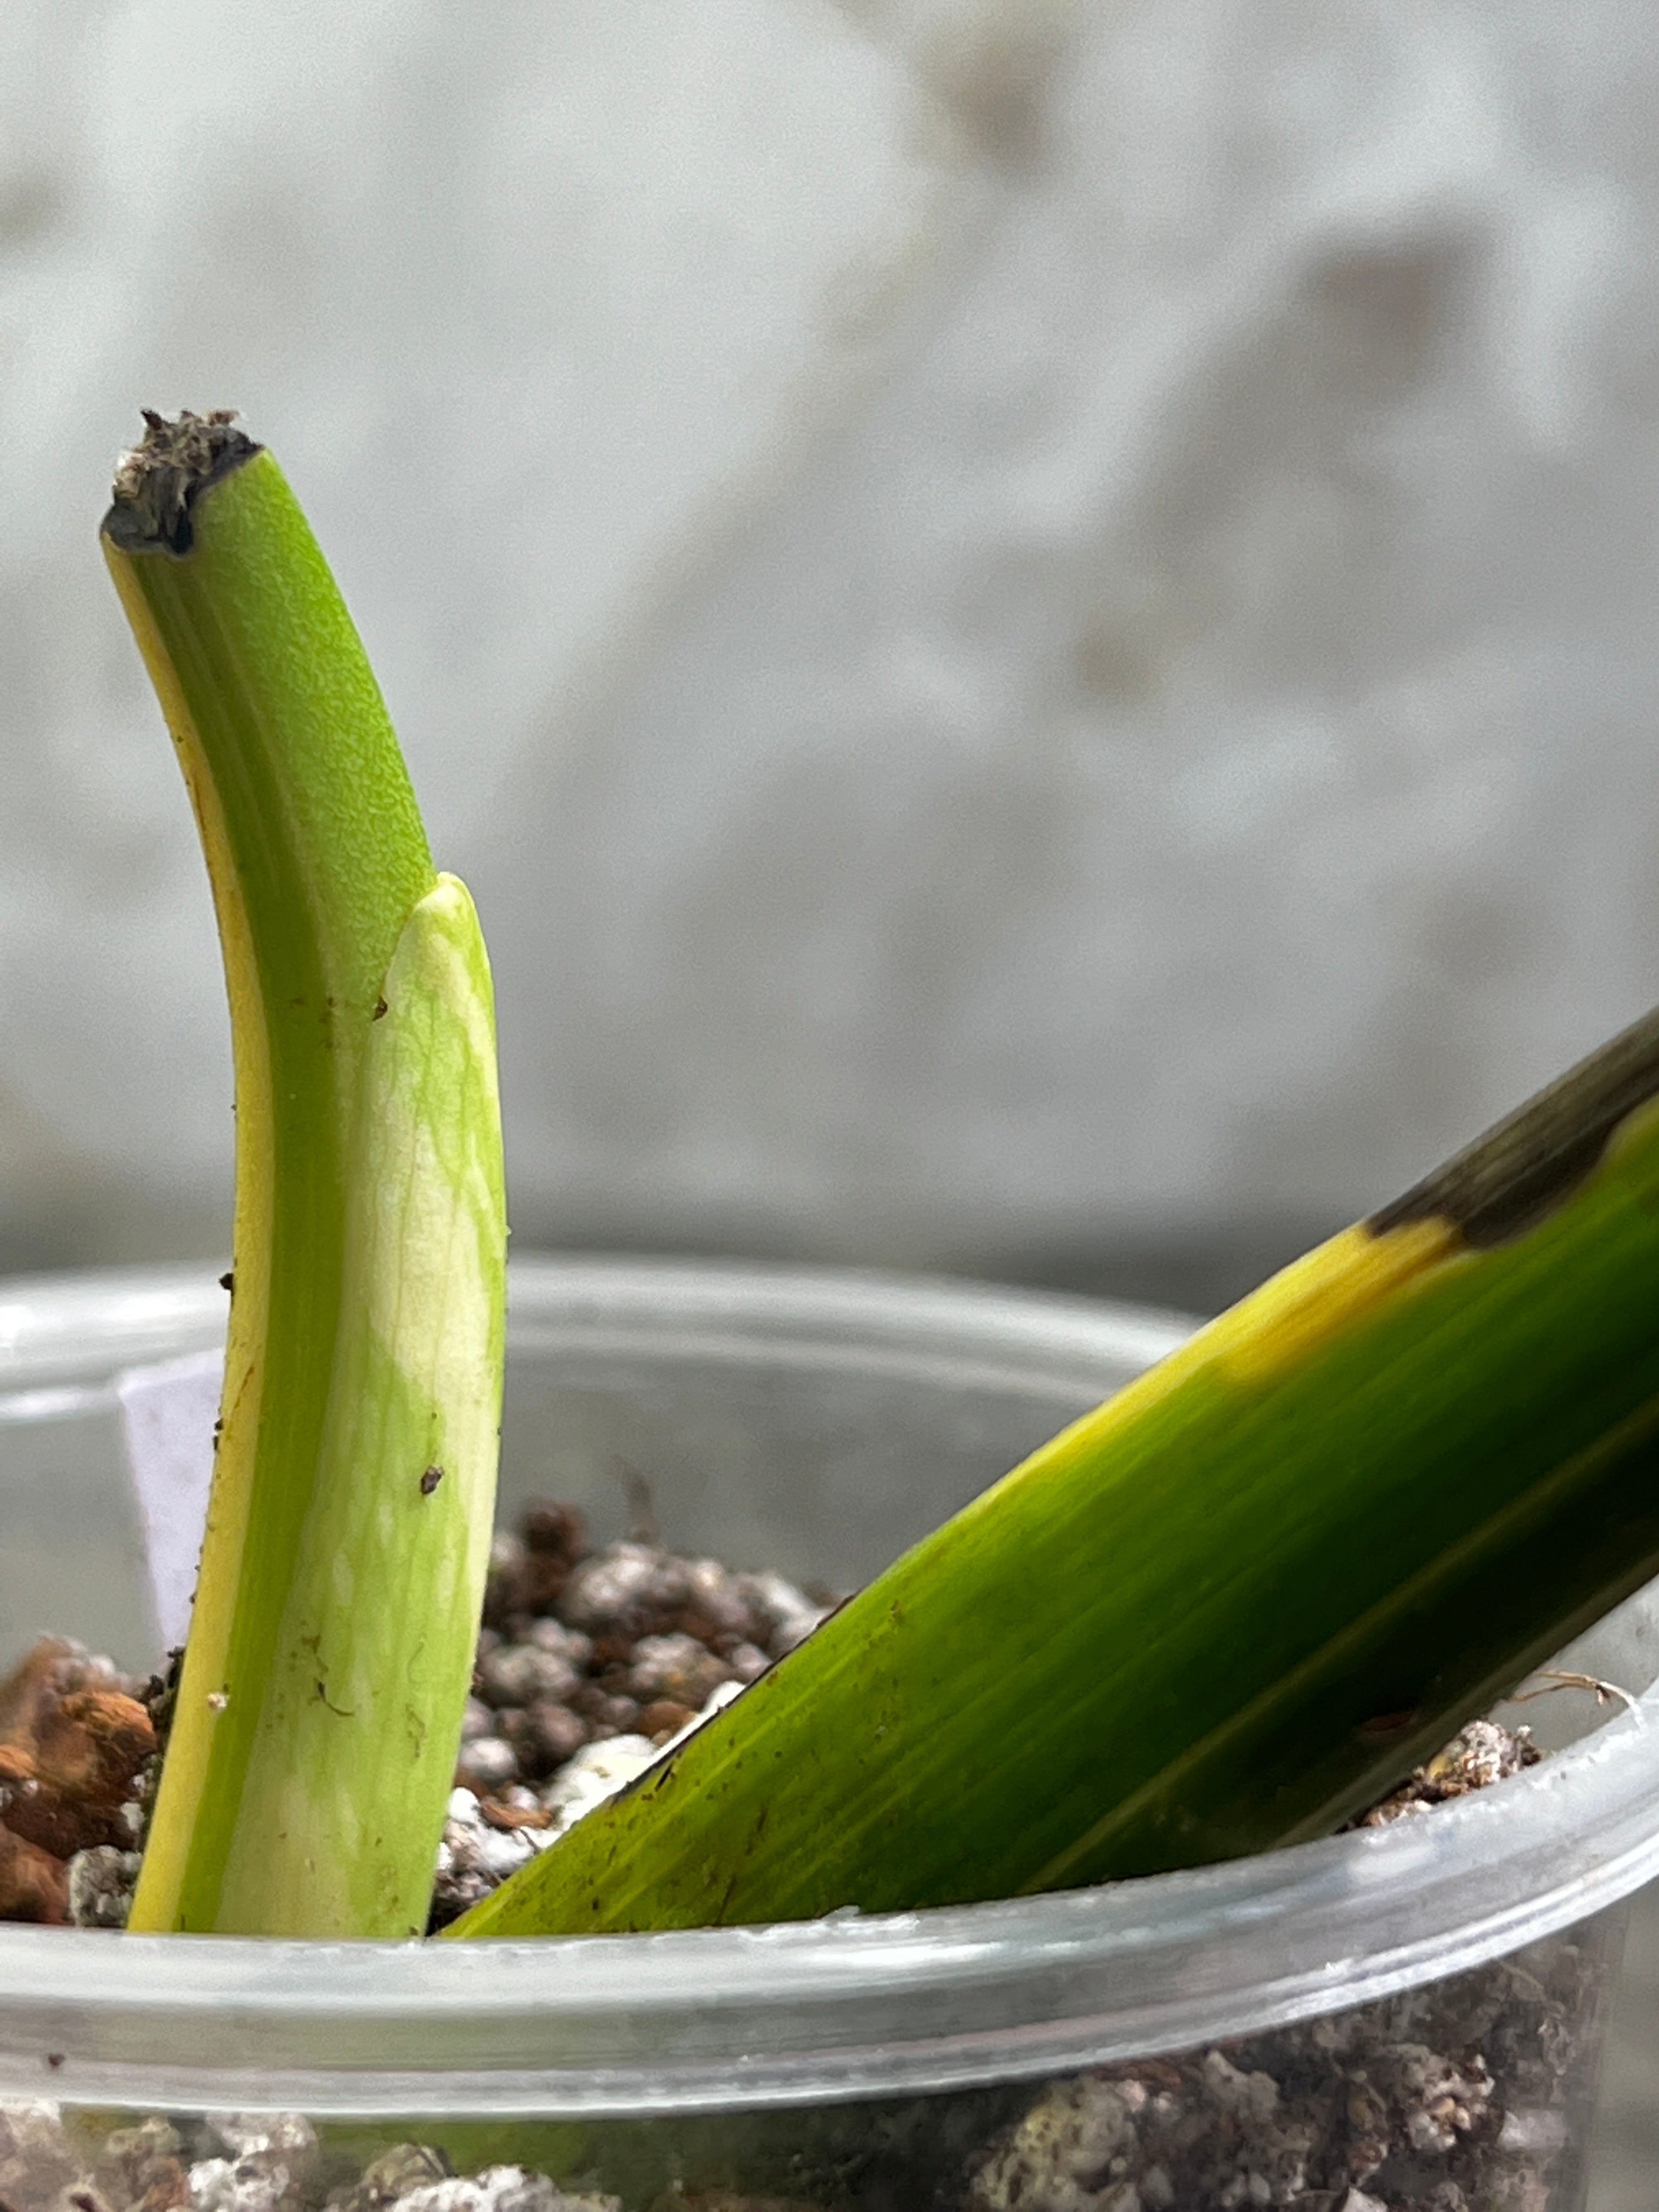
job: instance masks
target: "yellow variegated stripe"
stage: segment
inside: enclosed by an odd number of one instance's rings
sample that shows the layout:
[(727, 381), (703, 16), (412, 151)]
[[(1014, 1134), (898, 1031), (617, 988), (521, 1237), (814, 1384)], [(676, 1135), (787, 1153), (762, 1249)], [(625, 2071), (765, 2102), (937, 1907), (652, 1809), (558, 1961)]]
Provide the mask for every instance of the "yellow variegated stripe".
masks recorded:
[[(1022, 1479), (1036, 1479), (1048, 1465), (1071, 1465), (1081, 1454), (1100, 1452), (1206, 1369), (1229, 1382), (1254, 1386), (1296, 1364), (1377, 1304), (1456, 1260), (1464, 1247), (1454, 1226), (1437, 1219), (1414, 1222), (1380, 1236), (1364, 1224), (1353, 1224), (1283, 1269), (1232, 1308), (1198, 1331), (1188, 1342), (1060, 1433), (1016, 1471)], [(970, 1504), (958, 1518), (1000, 1510), (1000, 1486)]]

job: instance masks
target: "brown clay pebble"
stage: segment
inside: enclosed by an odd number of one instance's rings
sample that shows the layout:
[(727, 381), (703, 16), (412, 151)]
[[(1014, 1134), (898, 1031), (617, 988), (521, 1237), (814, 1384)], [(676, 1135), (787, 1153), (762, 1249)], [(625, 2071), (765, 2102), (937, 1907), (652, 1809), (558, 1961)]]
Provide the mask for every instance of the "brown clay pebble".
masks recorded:
[(68, 1917), (67, 1863), (0, 1826), (0, 1920), (57, 1926), (66, 1924)]
[(586, 1722), (564, 1705), (544, 1700), (526, 1710), (504, 1713), (501, 1717), (502, 1739), (514, 1749), (522, 1777), (532, 1781), (544, 1780), (571, 1759), (587, 1740)]
[(82, 1849), (125, 1841), (120, 1818), (139, 1770), (155, 1747), (149, 1716), (113, 1671), (61, 1639), (41, 1638), (0, 1684), (0, 1821), (9, 1833), (63, 1862)]
[(641, 1713), (640, 1723), (641, 1732), (651, 1738), (653, 1742), (661, 1742), (677, 1733), (696, 1717), (696, 1710), (670, 1699), (659, 1699), (646, 1706)]

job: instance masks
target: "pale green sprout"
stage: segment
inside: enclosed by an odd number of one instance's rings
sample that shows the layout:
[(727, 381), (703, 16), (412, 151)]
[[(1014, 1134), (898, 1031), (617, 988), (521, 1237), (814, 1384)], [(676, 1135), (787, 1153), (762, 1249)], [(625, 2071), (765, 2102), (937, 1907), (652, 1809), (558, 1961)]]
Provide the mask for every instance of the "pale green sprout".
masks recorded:
[(231, 1007), (238, 1122), (234, 1294), (221, 1427), (200, 1579), (160, 1790), (130, 1925), (136, 1929), (399, 1936), (422, 1930), (471, 1666), (493, 1518), (503, 1346), (505, 1221), (491, 988), (483, 940), (465, 886), (434, 872), (397, 741), (361, 644), (313, 538), (273, 459), (220, 416), (150, 425), (120, 473), (103, 538), (108, 562), (167, 714), (197, 813), (216, 900)]

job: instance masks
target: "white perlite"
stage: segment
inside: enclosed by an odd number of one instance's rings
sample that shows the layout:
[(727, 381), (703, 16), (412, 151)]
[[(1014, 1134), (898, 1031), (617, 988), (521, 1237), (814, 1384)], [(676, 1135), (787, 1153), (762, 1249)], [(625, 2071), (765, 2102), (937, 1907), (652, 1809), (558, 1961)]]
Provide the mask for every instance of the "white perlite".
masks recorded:
[(125, 1925), (140, 1866), (141, 1854), (107, 1845), (97, 1845), (76, 1853), (68, 1864), (68, 1899), (70, 1921), (76, 1927), (119, 1929)]
[(562, 1834), (597, 1806), (670, 1753), (740, 1693), (742, 1684), (728, 1681), (716, 1686), (693, 1719), (659, 1746), (641, 1735), (624, 1735), (587, 1745), (576, 1753), (543, 1790), (542, 1802), (556, 1816), (551, 1835)]
[(0, 2201), (15, 2208), (15, 2212), (47, 2212), (63, 2189), (77, 2178), (81, 2162), (64, 2128), (59, 2106), (52, 2100), (38, 2100), (0, 2106)]
[(199, 2160), (190, 2168), (189, 2183), (191, 2212), (283, 2212), (303, 2197), (319, 2161), (317, 2136), (309, 2120), (297, 2113), (224, 2115), (215, 2119), (214, 2127), (233, 2156)]
[(391, 2212), (622, 2212), (620, 2197), (586, 2194), (572, 2196), (557, 2188), (545, 2175), (528, 2172), (518, 2166), (499, 2166), (483, 2170), (474, 2178), (458, 2177), (428, 2184), (398, 2199)]
[[(566, 2192), (545, 2175), (512, 2164), (490, 2166), (472, 2176), (445, 2176), (437, 2154), (407, 2144), (381, 2155), (356, 2189), (346, 2185), (330, 2195), (330, 2204), (352, 2204), (367, 2196), (379, 2212), (621, 2212), (621, 2199), (609, 2194)], [(188, 2168), (191, 2212), (297, 2212), (317, 2203), (318, 2140), (309, 2121), (299, 2113), (281, 2113), (216, 2118), (214, 2128), (234, 2156), (200, 2160)]]
[(435, 1895), (447, 1908), (458, 1912), (489, 1893), (600, 1804), (655, 1764), (738, 1694), (743, 1685), (727, 1681), (716, 1686), (695, 1719), (660, 1746), (639, 1735), (622, 1735), (584, 1746), (538, 1793), (520, 1785), (507, 1788), (500, 1802), (509, 1810), (552, 1814), (547, 1826), (499, 1826), (484, 1817), (477, 1794), (465, 1786), (453, 1791), (438, 1855)]

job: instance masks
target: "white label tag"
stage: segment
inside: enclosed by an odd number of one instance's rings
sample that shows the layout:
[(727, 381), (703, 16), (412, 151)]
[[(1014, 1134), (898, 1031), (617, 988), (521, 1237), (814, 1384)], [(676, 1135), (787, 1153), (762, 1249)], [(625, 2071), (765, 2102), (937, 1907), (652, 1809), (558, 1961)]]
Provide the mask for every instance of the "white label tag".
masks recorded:
[(207, 1511), (223, 1370), (223, 1354), (215, 1350), (128, 1370), (116, 1380), (127, 1457), (144, 1533), (151, 1589), (164, 1651), (183, 1644), (187, 1633)]

